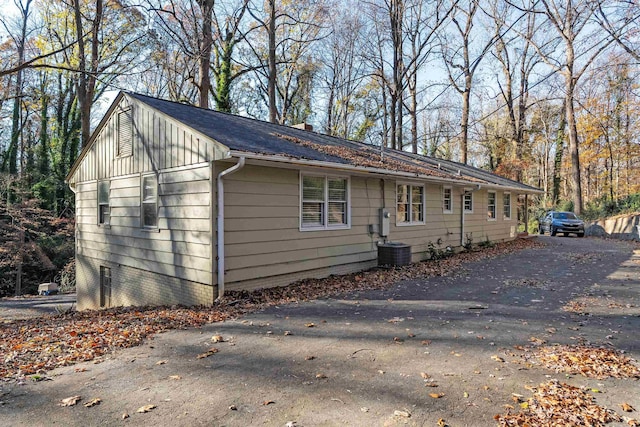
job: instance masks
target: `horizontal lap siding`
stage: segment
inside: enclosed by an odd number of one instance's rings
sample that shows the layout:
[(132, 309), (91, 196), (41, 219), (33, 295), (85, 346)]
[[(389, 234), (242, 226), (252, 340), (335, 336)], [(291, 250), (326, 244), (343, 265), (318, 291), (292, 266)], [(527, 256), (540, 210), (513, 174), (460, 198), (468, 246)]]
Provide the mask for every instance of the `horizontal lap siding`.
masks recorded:
[[(211, 284), (211, 234), (209, 165), (205, 164), (193, 168), (160, 173), (158, 195), (159, 203), (158, 230), (145, 230), (141, 228), (140, 210), (140, 174), (111, 179), (110, 201), (111, 215), (110, 227), (97, 226), (97, 182), (78, 184), (77, 189), (77, 217), (78, 221), (77, 242), (78, 254), (86, 257), (154, 272), (195, 282)], [(189, 200), (189, 204), (182, 204), (181, 200)]]
[(345, 265), (370, 262), (377, 257), (376, 238), (367, 234), (367, 224), (377, 221), (377, 207), (380, 201), (379, 180), (351, 177), (351, 215), (352, 225), (350, 229), (313, 231), (299, 231), (299, 171), (293, 170), (248, 166), (225, 178), (225, 254), (226, 272), (225, 281), (234, 289), (233, 282), (248, 281), (272, 276), (289, 275), (300, 272), (300, 276), (292, 276), (290, 280), (305, 277), (305, 272)]
[(452, 213), (443, 213), (442, 185), (429, 183), (425, 184), (425, 224), (405, 225), (398, 225), (396, 213), (396, 185), (404, 182), (388, 181), (385, 189), (387, 205), (392, 213), (389, 241), (404, 243), (411, 246), (414, 261), (428, 258), (430, 246), (436, 249), (443, 250), (447, 247), (455, 247), (460, 246), (460, 207), (461, 189), (452, 187), (452, 195), (453, 209)]
[(514, 199), (512, 195), (512, 218), (509, 220), (504, 220), (503, 215), (503, 192), (499, 191), (495, 191), (496, 195), (496, 220), (488, 220), (488, 190), (483, 189), (473, 193), (473, 213), (465, 215), (465, 234), (470, 233), (474, 244), (477, 244), (486, 241), (503, 241), (516, 237), (517, 222), (513, 202)]

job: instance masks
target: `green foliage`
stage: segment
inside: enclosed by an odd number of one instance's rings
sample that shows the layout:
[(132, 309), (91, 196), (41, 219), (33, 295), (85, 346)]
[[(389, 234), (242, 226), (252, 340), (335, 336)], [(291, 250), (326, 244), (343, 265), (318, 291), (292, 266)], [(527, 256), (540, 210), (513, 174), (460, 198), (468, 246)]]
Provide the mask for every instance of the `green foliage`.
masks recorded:
[(587, 203), (584, 210), (583, 215), (584, 219), (592, 220), (609, 217), (621, 214), (640, 212), (640, 193), (636, 193), (617, 200), (612, 200), (605, 196)]
[(447, 258), (453, 254), (452, 248), (448, 246), (445, 248), (440, 247), (442, 240), (438, 238), (438, 242), (434, 243), (430, 241), (428, 244), (428, 250), (430, 255), (429, 259), (434, 260)]
[(574, 210), (574, 202), (570, 200), (560, 200), (557, 205), (557, 206), (556, 210), (560, 211), (573, 212)]
[(486, 236), (485, 240), (478, 243), (478, 247), (483, 248), (490, 248), (494, 246), (494, 242), (490, 241), (488, 236)]

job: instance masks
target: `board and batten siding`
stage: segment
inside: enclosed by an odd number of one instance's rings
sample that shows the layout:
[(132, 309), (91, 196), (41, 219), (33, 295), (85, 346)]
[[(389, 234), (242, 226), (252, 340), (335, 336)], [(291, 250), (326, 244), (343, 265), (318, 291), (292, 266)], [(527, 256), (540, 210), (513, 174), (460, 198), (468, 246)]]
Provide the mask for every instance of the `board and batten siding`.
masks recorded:
[[(111, 109), (112, 113), (101, 124), (81, 162), (68, 182), (72, 185), (92, 180), (116, 177), (195, 165), (223, 158), (227, 149), (176, 121), (129, 97), (124, 95), (119, 103)], [(117, 156), (118, 130), (118, 114), (123, 111), (130, 111), (132, 122), (132, 143), (131, 155)]]

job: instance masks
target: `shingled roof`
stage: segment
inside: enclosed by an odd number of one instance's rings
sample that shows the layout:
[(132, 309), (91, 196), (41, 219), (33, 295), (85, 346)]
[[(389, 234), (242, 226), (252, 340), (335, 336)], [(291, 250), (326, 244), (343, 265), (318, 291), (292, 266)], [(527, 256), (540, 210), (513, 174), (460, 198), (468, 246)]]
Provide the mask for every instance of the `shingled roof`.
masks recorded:
[(126, 93), (132, 98), (176, 120), (236, 152), (332, 163), (337, 166), (346, 165), (392, 172), (406, 172), (439, 180), (461, 181), (476, 184), (487, 184), (530, 192), (540, 192), (539, 189), (520, 183), (468, 165), (385, 148), (383, 157), (379, 147), (326, 135), (315, 132), (226, 113), (219, 112), (133, 93)]

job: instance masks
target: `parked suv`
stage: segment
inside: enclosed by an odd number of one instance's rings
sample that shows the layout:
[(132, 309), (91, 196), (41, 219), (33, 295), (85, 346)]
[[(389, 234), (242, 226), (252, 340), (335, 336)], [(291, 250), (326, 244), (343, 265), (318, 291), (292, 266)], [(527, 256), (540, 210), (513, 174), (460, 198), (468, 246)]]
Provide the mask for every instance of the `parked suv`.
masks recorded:
[(571, 212), (550, 211), (540, 220), (539, 231), (541, 235), (548, 231), (551, 236), (555, 236), (557, 233), (561, 233), (565, 236), (572, 233), (577, 235), (577, 237), (583, 237), (585, 232), (584, 227), (584, 222)]

